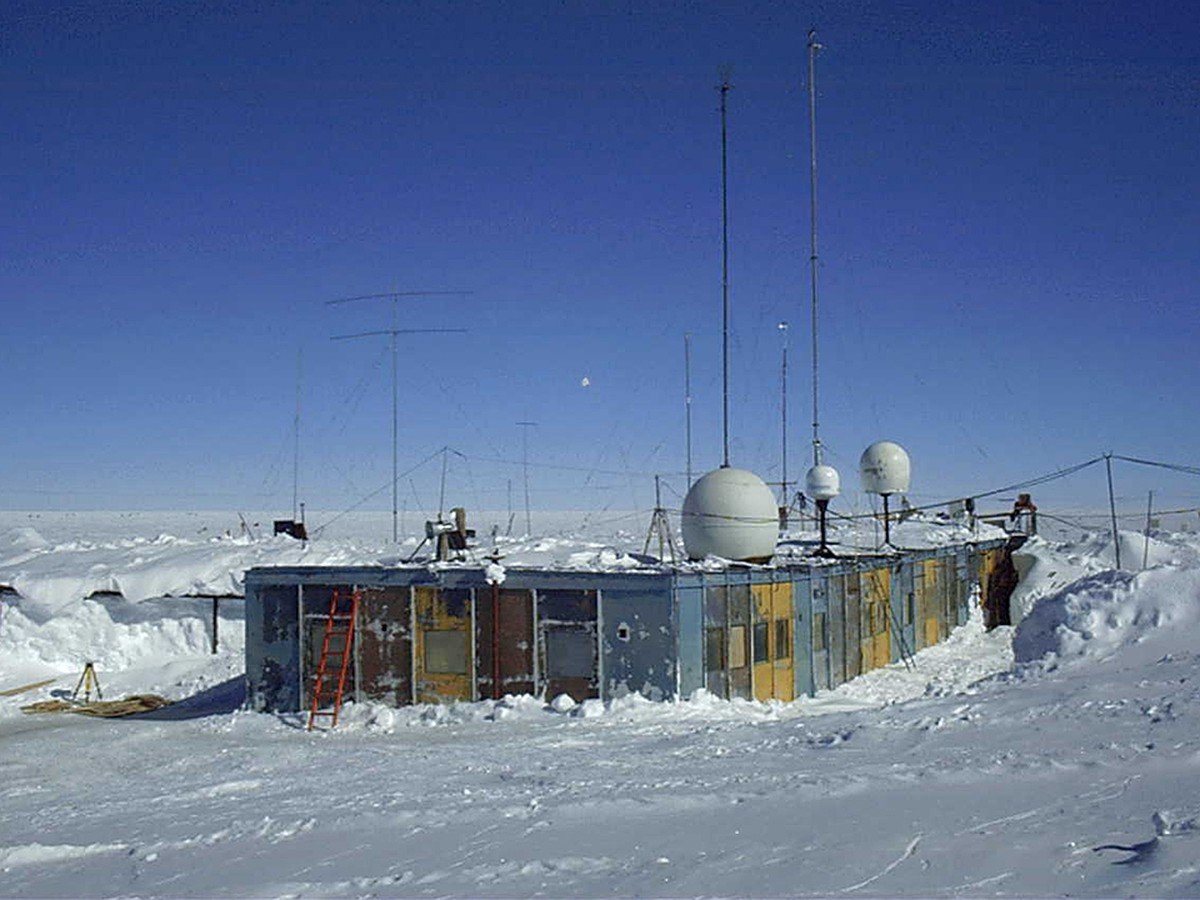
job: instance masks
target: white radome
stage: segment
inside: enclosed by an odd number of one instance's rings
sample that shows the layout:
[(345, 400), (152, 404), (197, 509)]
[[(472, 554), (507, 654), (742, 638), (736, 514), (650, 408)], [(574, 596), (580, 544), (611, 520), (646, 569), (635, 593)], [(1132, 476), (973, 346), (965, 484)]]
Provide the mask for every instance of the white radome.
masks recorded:
[(765, 483), (754, 473), (742, 469), (723, 467), (706, 474), (693, 484), (684, 501), (682, 515), (682, 529), (685, 548), (689, 559), (698, 560), (710, 555), (732, 560), (756, 562), (768, 560), (774, 555), (779, 526), (778, 513), (775, 498)]
[(807, 495), (814, 500), (823, 501), (832, 500), (840, 494), (840, 476), (836, 469), (824, 464), (814, 466), (808, 470), (805, 478)]
[(860, 474), (864, 492), (883, 495), (904, 494), (909, 490), (911, 474), (911, 464), (907, 452), (898, 444), (888, 441), (878, 441), (867, 447), (860, 460)]

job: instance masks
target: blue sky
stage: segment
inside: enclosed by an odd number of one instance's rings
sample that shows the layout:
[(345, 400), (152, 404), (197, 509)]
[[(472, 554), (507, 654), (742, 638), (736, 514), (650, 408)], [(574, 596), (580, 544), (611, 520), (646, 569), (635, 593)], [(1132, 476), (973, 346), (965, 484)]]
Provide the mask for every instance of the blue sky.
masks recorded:
[[(400, 309), (407, 328), (467, 327), (469, 333), (402, 340), (401, 469), (449, 444), (451, 501), (500, 508), (520, 469), (486, 460), (521, 457), (520, 420), (536, 420), (529, 448), (534, 467), (535, 506), (626, 508), (650, 503), (651, 473), (683, 471), (683, 333), (693, 332), (695, 459), (700, 472), (720, 462), (720, 282), (718, 68), (730, 65), (731, 280), (734, 315), (732, 462), (779, 479), (779, 320), (792, 321), (790, 475), (808, 466), (808, 195), (804, 33), (815, 25), (826, 48), (819, 60), (823, 441), (851, 487), (862, 447), (880, 437), (902, 442), (914, 457), (914, 496), (923, 502), (1000, 485), (1110, 451), (1196, 464), (1198, 363), (1200, 18), (1193, 3), (746, 3), (12, 4), (3, 7), (0, 281), (6, 340), (0, 363), (0, 406), (5, 412), (0, 505), (10, 508), (291, 508), (291, 432), (298, 352), (303, 355), (303, 494), (314, 508), (342, 509), (389, 481), (389, 372), (382, 339), (332, 343), (329, 336), (387, 326), (386, 303), (327, 307), (327, 299), (392, 290), (467, 290), (470, 297), (413, 299)], [(1044, 489), (1056, 503), (1100, 501), (1102, 475)], [(1139, 509), (1148, 487), (1169, 488), (1155, 472), (1122, 475), (1122, 498)], [(408, 503), (430, 505), (438, 468), (414, 472)], [(1180, 502), (1200, 503), (1200, 484), (1170, 485)]]

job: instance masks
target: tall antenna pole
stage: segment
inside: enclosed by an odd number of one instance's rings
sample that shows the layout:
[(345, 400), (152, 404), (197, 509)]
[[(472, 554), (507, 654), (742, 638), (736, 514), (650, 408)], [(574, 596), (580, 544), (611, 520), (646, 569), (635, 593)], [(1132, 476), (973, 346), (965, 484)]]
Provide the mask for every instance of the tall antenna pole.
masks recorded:
[(535, 427), (538, 423), (530, 421), (520, 421), (515, 424), (522, 426), (522, 452), (526, 530), (526, 535), (532, 535), (530, 504), (529, 473), (528, 466), (528, 427)]
[(687, 485), (690, 490), (692, 483), (692, 404), (690, 368), (691, 348), (691, 332), (684, 334), (685, 395), (685, 424), (686, 446), (686, 469)]
[(392, 478), (392, 542), (398, 543), (398, 396), (398, 354), (397, 349), (398, 303), (397, 298), (393, 298), (392, 307), (392, 327), (390, 333), (392, 411)]
[(293, 511), (292, 522), (297, 521), (299, 505), (298, 496), (299, 464), (300, 442), (301, 412), (302, 355), (302, 350), (297, 351), (297, 368), (296, 401), (294, 421), (293, 487)]
[(809, 31), (808, 40), (810, 159), (810, 217), (811, 311), (812, 369), (813, 413), (812, 423), (813, 433), (813, 454), (814, 466), (822, 464), (822, 447), (819, 434), (818, 347), (818, 275), (817, 226), (817, 178), (815, 60), (817, 51), (823, 48), (817, 41), (815, 29)]
[(727, 159), (727, 95), (731, 87), (727, 75), (723, 75), (719, 88), (720, 96), (721, 140), (721, 195), (722, 217), (722, 284), (723, 308), (723, 467), (730, 467), (729, 438), (729, 335), (730, 311), (728, 249)]
[(465, 296), (471, 293), (466, 291), (408, 291), (356, 296), (327, 301), (327, 305), (336, 305), (364, 300), (391, 299), (392, 305), (392, 328), (345, 335), (334, 336), (332, 340), (340, 340), (387, 334), (390, 338), (391, 366), (392, 411), (391, 435), (392, 441), (392, 541), (397, 544), (399, 532), (398, 469), (398, 359), (397, 336), (401, 334), (430, 333), (466, 333), (466, 328), (433, 328), (403, 329), (398, 327), (398, 300), (403, 297), (446, 296)]
[(787, 464), (788, 457), (787, 448), (787, 417), (788, 405), (787, 398), (788, 376), (788, 347), (789, 325), (787, 321), (782, 321), (777, 326), (782, 334), (781, 387), (781, 464), (782, 471), (781, 480), (781, 507), (784, 511), (782, 514), (786, 521), (789, 493), (788, 489)]

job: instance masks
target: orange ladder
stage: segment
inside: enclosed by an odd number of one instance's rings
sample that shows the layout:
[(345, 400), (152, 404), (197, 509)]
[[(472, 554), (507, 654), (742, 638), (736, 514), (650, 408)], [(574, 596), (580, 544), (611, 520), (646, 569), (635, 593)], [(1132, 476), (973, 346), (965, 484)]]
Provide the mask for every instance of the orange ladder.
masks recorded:
[[(317, 671), (313, 677), (312, 697), (308, 730), (312, 731), (318, 715), (331, 717), (330, 728), (335, 728), (342, 703), (352, 654), (358, 610), (361, 594), (357, 589), (349, 593), (350, 605), (348, 614), (340, 609), (346, 592), (335, 589), (332, 594)], [(326, 682), (331, 666), (337, 672), (336, 681), (330, 684), (333, 689), (331, 710), (322, 710), (321, 706), (327, 695)], [(334, 642), (340, 638), (340, 645)]]

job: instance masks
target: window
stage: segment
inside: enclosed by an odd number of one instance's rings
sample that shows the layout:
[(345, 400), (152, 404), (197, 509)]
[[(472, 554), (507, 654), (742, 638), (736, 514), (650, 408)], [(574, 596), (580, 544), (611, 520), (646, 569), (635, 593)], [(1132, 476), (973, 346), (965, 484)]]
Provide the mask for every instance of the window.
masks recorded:
[(812, 642), (814, 652), (821, 652), (827, 650), (826, 625), (826, 613), (822, 612), (814, 613), (813, 619)]
[(725, 638), (724, 628), (706, 628), (705, 655), (705, 667), (707, 672), (717, 672), (726, 669)]
[(728, 657), (729, 669), (735, 669), (742, 668), (748, 665), (747, 654), (747, 628), (743, 625), (738, 625), (730, 628), (730, 643)]
[(911, 590), (906, 596), (905, 602), (903, 605), (903, 610), (904, 620), (903, 624), (908, 625), (912, 624), (915, 618), (915, 594)]
[(547, 676), (552, 678), (569, 677), (591, 678), (595, 672), (596, 652), (595, 635), (590, 631), (578, 629), (548, 628), (544, 634)]
[(468, 633), (460, 630), (429, 630), (424, 633), (425, 672), (432, 674), (452, 674), (465, 675), (468, 671)]
[(768, 642), (769, 626), (767, 622), (758, 622), (753, 627), (753, 659), (754, 663), (763, 663), (769, 661)]
[(789, 622), (785, 619), (779, 619), (774, 622), (775, 628), (775, 660), (785, 660), (790, 659), (792, 654), (791, 649)]

